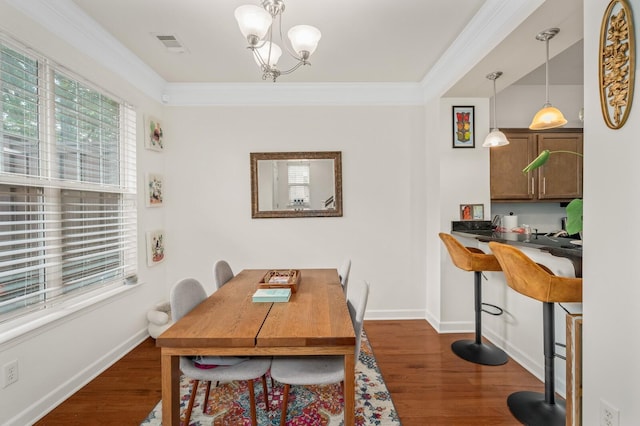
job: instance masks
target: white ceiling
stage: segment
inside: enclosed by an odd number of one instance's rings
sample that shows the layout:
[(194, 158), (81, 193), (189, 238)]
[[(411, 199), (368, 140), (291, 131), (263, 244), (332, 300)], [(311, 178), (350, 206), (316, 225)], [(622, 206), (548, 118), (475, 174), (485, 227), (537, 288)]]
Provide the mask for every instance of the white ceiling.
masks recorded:
[[(286, 8), (283, 17), (283, 33), (293, 25), (305, 23), (318, 27), (323, 32), (319, 47), (311, 58), (312, 66), (302, 68), (290, 75), (281, 77), (279, 82), (310, 83), (410, 83), (421, 82), (480, 9), (488, 4), (495, 9), (500, 9), (499, 0), (397, 0), (393, 2), (377, 0), (285, 0)], [(259, 4), (258, 0), (111, 0), (73, 0), (90, 21), (95, 21), (168, 83), (253, 83), (261, 81), (261, 75), (237, 26), (233, 13), (236, 7), (245, 4)], [(566, 53), (551, 61), (551, 84), (582, 84), (582, 0), (546, 0), (530, 17), (511, 33), (488, 55), (474, 66), (447, 92), (445, 96), (486, 96), (491, 94), (492, 86), (484, 77), (492, 71), (501, 70), (505, 73), (498, 83), (498, 90), (512, 84), (544, 84), (544, 43), (535, 40), (536, 33), (552, 26), (561, 28), (560, 34), (550, 42), (551, 58), (567, 48)], [(183, 53), (171, 53), (155, 38), (159, 35), (175, 35), (187, 50)], [(294, 63), (285, 54), (279, 64), (283, 69)]]
[(458, 96), (481, 97), (492, 92), (492, 84), (485, 76), (494, 71), (503, 71), (503, 75), (496, 83), (498, 92), (508, 86), (515, 84), (544, 84), (545, 80), (544, 66), (546, 53), (545, 43), (537, 40), (535, 35), (544, 30), (555, 27), (560, 29), (559, 33), (549, 41), (550, 59), (550, 84), (582, 84), (583, 74), (583, 64), (582, 41), (584, 32), (583, 27), (583, 0), (547, 0), (497, 46), (479, 62), (447, 92), (445, 96), (454, 97)]
[[(312, 66), (303, 68), (279, 80), (283, 82), (419, 82), (485, 2), (485, 0), (465, 0), (458, 3), (459, 7), (451, 8), (452, 0), (397, 0), (393, 2), (376, 0), (285, 0), (286, 9), (283, 15), (283, 34), (293, 25), (306, 24), (318, 27), (323, 34), (319, 46), (311, 58)], [(259, 0), (73, 0), (79, 7), (169, 83), (187, 82), (234, 83), (261, 82), (261, 75), (238, 28), (234, 15), (234, 9), (243, 4), (259, 4)], [(156, 39), (155, 34), (173, 34), (187, 49), (187, 53), (171, 53)], [(284, 54), (279, 64), (282, 69), (292, 65), (294, 61)]]

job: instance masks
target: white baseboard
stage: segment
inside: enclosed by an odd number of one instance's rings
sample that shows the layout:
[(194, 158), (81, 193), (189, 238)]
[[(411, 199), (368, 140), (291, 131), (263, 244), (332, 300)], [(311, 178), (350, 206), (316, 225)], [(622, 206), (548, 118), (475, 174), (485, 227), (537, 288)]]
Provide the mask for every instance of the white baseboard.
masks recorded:
[(51, 392), (32, 404), (27, 408), (9, 420), (4, 426), (21, 426), (33, 424), (44, 416), (120, 359), (147, 338), (149, 335), (146, 328), (144, 328), (118, 346), (91, 364)]
[(394, 320), (421, 319), (425, 319), (425, 310), (367, 310), (365, 316), (365, 320)]

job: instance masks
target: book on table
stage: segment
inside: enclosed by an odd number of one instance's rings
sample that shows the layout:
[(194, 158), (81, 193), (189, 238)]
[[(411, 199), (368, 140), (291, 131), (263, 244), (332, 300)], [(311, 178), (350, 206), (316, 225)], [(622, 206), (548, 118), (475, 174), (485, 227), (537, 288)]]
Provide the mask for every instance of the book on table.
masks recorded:
[(252, 301), (255, 302), (288, 302), (291, 295), (291, 288), (260, 288), (253, 294)]

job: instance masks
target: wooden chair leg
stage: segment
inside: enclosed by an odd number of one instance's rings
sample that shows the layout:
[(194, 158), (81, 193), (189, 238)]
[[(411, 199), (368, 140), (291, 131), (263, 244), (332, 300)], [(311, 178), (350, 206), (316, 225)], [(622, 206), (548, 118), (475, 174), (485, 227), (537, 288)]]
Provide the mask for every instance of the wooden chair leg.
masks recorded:
[(262, 378), (263, 393), (267, 411), (269, 411), (270, 407), (268, 395), (266, 379), (265, 375), (263, 375)]
[(206, 412), (208, 404), (209, 394), (210, 396), (211, 381), (207, 381), (207, 385), (204, 399), (203, 410), (203, 414), (206, 414)]
[(289, 393), (290, 389), (290, 385), (285, 383), (283, 393), (283, 399), (281, 417), (280, 426), (285, 426), (287, 416), (288, 400)]
[(193, 384), (189, 402), (187, 409), (185, 413), (185, 425), (189, 425), (191, 414), (193, 407), (197, 390), (199, 382), (199, 380), (194, 380), (194, 384)]
[(255, 393), (253, 380), (247, 380), (248, 384), (250, 400), (250, 410), (251, 414), (252, 426), (257, 426), (256, 411)]

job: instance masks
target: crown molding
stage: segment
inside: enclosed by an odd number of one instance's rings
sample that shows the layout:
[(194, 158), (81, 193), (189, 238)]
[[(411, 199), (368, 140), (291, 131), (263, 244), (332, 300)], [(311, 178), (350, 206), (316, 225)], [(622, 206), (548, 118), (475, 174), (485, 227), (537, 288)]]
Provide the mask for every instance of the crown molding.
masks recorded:
[(422, 105), (422, 96), (419, 83), (319, 83), (315, 84), (299, 83), (276, 83), (217, 84), (197, 83), (168, 83), (162, 97), (164, 103), (173, 106), (235, 106), (276, 105), (280, 106), (295, 105)]
[(166, 81), (104, 29), (70, 0), (4, 0), (9, 4), (78, 50), (129, 82), (151, 98), (160, 102)]
[(420, 83), (280, 83), (276, 84), (250, 83), (168, 83), (70, 0), (4, 0), (80, 51), (123, 78), (151, 98), (166, 105), (184, 106), (227, 105), (231, 106), (254, 105), (421, 105), (440, 97), (546, 0), (515, 1), (511, 0), (487, 0), (470, 22)]
[(439, 98), (500, 43), (528, 17), (547, 0), (528, 0), (524, 1), (504, 0), (487, 0), (451, 45), (429, 71), (421, 82), (425, 103), (435, 98)]

